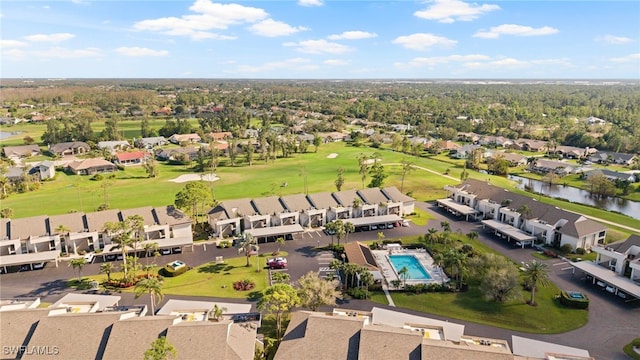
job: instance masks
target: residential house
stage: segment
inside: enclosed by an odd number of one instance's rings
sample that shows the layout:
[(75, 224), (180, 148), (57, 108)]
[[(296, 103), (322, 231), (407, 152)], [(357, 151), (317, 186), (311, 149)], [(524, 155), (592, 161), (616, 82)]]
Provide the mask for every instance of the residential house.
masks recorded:
[(251, 199), (245, 198), (246, 199), (228, 200), (222, 201), (208, 212), (208, 222), (211, 228), (218, 238), (237, 236), (246, 228), (250, 229), (258, 227), (265, 227), (269, 217), (260, 215), (253, 206)]
[(80, 160), (71, 162), (66, 165), (66, 170), (74, 174), (79, 175), (92, 175), (100, 173), (104, 173), (113, 172), (117, 171), (117, 167), (112, 163), (101, 158), (89, 158), (91, 159)]
[(119, 165), (126, 166), (139, 166), (144, 164), (149, 157), (149, 153), (142, 151), (135, 151), (131, 152), (116, 153), (115, 163)]
[[(264, 225), (268, 227), (270, 226), (290, 225), (298, 223), (298, 212), (290, 213), (285, 213), (285, 209), (280, 202), (278, 196), (270, 196), (268, 197), (256, 198), (251, 201), (254, 207), (260, 215), (267, 216), (269, 217)], [(289, 215), (283, 218), (282, 215)]]
[(459, 132), (458, 134), (458, 138), (460, 141), (472, 143), (477, 143), (482, 137), (481, 135), (471, 132)]
[(560, 157), (572, 159), (580, 159), (585, 158), (597, 152), (597, 149), (593, 148), (582, 148), (570, 146), (557, 146), (547, 150), (547, 154), (552, 155), (556, 155)]
[(160, 137), (153, 137), (139, 138), (134, 141), (135, 145), (139, 148), (150, 149), (148, 150), (155, 148), (153, 147), (163, 146), (169, 143), (168, 142), (163, 136), (158, 136)]
[(614, 182), (620, 181), (624, 181), (630, 183), (636, 182), (637, 180), (635, 174), (626, 173), (604, 169), (595, 169), (584, 173), (585, 178), (588, 179), (595, 175), (602, 175), (607, 179)]
[(225, 141), (229, 139), (233, 138), (233, 136), (231, 132), (211, 132), (207, 134), (206, 133), (207, 138), (212, 141)]
[(68, 254), (79, 254), (85, 252), (92, 252), (99, 248), (98, 243), (99, 233), (102, 229), (90, 231), (87, 222), (86, 215), (83, 213), (75, 212), (61, 215), (50, 216), (48, 222), (51, 234), (57, 235), (60, 240), (60, 249)]
[(185, 157), (192, 161), (198, 158), (199, 148), (193, 147), (179, 147), (181, 148), (159, 149), (156, 150), (156, 156), (159, 160), (180, 161), (184, 157)]
[(589, 125), (605, 125), (606, 123), (606, 121), (597, 117), (591, 116), (584, 120)]
[(493, 232), (509, 241), (513, 240), (522, 244), (533, 244), (533, 240), (537, 240), (549, 245), (557, 247), (567, 244), (571, 245), (573, 249), (581, 248), (588, 250), (604, 241), (607, 227), (580, 214), (563, 210), (557, 207), (537, 201), (526, 196), (510, 192), (505, 189), (477, 180), (468, 179), (460, 186), (446, 186), (447, 196), (454, 204), (438, 201), (438, 204), (460, 213), (459, 204), (474, 210), (474, 219), (483, 220), (483, 226)]
[(588, 160), (594, 163), (603, 164), (613, 164), (626, 165), (628, 166), (633, 164), (637, 156), (633, 154), (620, 153), (612, 152), (599, 151), (591, 156), (590, 156)]
[(560, 176), (565, 176), (571, 174), (575, 172), (575, 166), (571, 164), (566, 162), (550, 160), (536, 158), (533, 162), (530, 163), (529, 168), (532, 172), (541, 174), (554, 173)]
[(349, 136), (349, 134), (347, 134), (340, 132), (332, 132), (328, 133), (322, 133), (318, 134), (323, 138), (323, 143), (326, 143), (340, 141), (345, 141)]
[(513, 140), (506, 138), (507, 137), (498, 136), (486, 135), (488, 136), (483, 136), (478, 142), (478, 144), (485, 146), (496, 147), (508, 147), (514, 144)]
[[(388, 206), (390, 201), (380, 190), (379, 188), (365, 188), (357, 191), (358, 196), (362, 199), (361, 211), (360, 213), (362, 217), (383, 215), (387, 215), (389, 210)], [(399, 213), (400, 204), (396, 203), (390, 206), (397, 208)]]
[(52, 161), (46, 160), (40, 162), (36, 164), (29, 170), (29, 174), (35, 176), (41, 180), (51, 179), (55, 177), (55, 163)]
[[(386, 187), (381, 190), (386, 197), (390, 200), (388, 207), (388, 213), (403, 216), (409, 215), (414, 213), (415, 203), (415, 199), (407, 195), (403, 194), (400, 190), (395, 187)], [(403, 204), (397, 213), (396, 212), (395, 207), (391, 204), (396, 203)]]
[(298, 223), (304, 227), (315, 228), (322, 226), (326, 224), (326, 209), (318, 209), (313, 206), (305, 194), (293, 194), (279, 198), (289, 215), (290, 214), (298, 214)]
[(102, 141), (98, 142), (97, 147), (100, 149), (107, 149), (112, 154), (114, 154), (119, 151), (125, 151), (131, 148), (131, 146), (128, 141), (127, 141), (121, 140), (123, 141)]
[(514, 140), (510, 147), (520, 150), (535, 152), (543, 152), (547, 150), (547, 141), (538, 140), (532, 139), (527, 139), (519, 138), (521, 139)]
[(86, 153), (90, 151), (90, 147), (87, 143), (79, 141), (74, 141), (72, 142), (68, 142), (58, 143), (53, 145), (49, 147), (49, 151), (52, 155), (56, 156), (60, 156), (77, 155)]
[(640, 286), (640, 236), (633, 234), (626, 240), (599, 246), (593, 247), (592, 250), (597, 253), (595, 263), (599, 265), (604, 266), (619, 275), (630, 279)]
[(527, 157), (523, 155), (515, 153), (501, 152), (496, 152), (492, 153), (491, 158), (495, 159), (499, 157), (500, 157), (504, 160), (508, 161), (510, 167), (522, 166), (526, 165), (527, 161)]
[(22, 145), (18, 146), (5, 146), (3, 149), (4, 156), (8, 158), (24, 158), (39, 155), (41, 154), (41, 148), (37, 145)]
[[(330, 192), (323, 192), (317, 193), (308, 194), (307, 198), (312, 205), (316, 209), (324, 209), (326, 214), (322, 225), (325, 225), (329, 222), (336, 219), (336, 215), (342, 213), (347, 210), (343, 208), (333, 196)], [(348, 213), (344, 216), (348, 217)]]
[(198, 134), (194, 133), (190, 133), (192, 134), (175, 134), (171, 136), (168, 140), (172, 143), (176, 144), (189, 143), (196, 143), (201, 142), (201, 138)]
[(169, 116), (173, 114), (173, 110), (169, 107), (166, 106), (161, 108), (153, 110), (151, 113), (154, 116)]
[(449, 153), (451, 157), (458, 159), (465, 159), (470, 158), (471, 155), (475, 149), (480, 149), (479, 145), (470, 144), (466, 144), (456, 149), (451, 150)]
[(449, 140), (443, 141), (442, 140), (437, 142), (434, 146), (439, 150), (437, 151), (450, 151), (459, 149), (461, 146), (458, 144), (454, 142)]
[(6, 173), (3, 175), (12, 183), (18, 183), (24, 179), (24, 168), (20, 167), (13, 166), (9, 167), (8, 166)]
[(334, 216), (330, 216), (330, 218), (335, 219), (340, 219), (342, 220), (355, 217), (360, 217), (361, 215), (362, 206), (364, 202), (362, 198), (358, 194), (356, 190), (350, 189), (348, 190), (343, 190), (336, 192), (332, 194), (333, 196), (340, 206), (330, 210)]
[(256, 129), (245, 129), (244, 134), (244, 138), (258, 138), (260, 133), (260, 131)]

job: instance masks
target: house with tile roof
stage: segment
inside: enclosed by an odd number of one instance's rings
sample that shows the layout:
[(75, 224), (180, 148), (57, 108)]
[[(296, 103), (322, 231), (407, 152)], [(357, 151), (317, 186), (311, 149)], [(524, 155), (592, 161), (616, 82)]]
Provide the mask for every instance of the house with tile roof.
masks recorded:
[(108, 173), (117, 171), (117, 166), (110, 162), (101, 158), (88, 158), (90, 159), (79, 160), (71, 162), (66, 165), (66, 170), (76, 175), (94, 175), (100, 173)]
[(194, 133), (190, 133), (192, 134), (175, 134), (170, 137), (169, 137), (168, 141), (174, 144), (189, 143), (196, 143), (201, 142), (201, 138), (198, 134)]
[(130, 152), (125, 152), (117, 153), (116, 156), (115, 163), (119, 165), (126, 166), (140, 166), (144, 164), (150, 156), (149, 153), (142, 151), (134, 151)]
[(569, 163), (563, 161), (559, 161), (543, 159), (536, 158), (529, 166), (529, 170), (535, 173), (542, 174), (552, 173), (556, 174), (560, 176), (564, 176), (575, 173), (575, 166)]
[(19, 146), (7, 146), (3, 147), (3, 153), (5, 157), (10, 158), (24, 158), (39, 155), (41, 154), (41, 148), (37, 145), (21, 145)]
[(50, 146), (48, 150), (52, 155), (59, 156), (77, 155), (86, 153), (90, 151), (90, 147), (87, 143), (79, 141), (74, 141), (72, 142), (68, 142), (58, 143)]

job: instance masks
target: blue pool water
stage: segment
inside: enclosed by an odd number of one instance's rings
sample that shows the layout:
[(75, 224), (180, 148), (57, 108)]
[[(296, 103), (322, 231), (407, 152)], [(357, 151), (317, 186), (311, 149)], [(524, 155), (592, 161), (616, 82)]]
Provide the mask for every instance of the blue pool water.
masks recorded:
[(405, 266), (408, 270), (408, 279), (415, 280), (429, 280), (432, 278), (429, 274), (419, 262), (415, 256), (411, 255), (389, 255), (389, 259), (392, 264), (398, 273)]

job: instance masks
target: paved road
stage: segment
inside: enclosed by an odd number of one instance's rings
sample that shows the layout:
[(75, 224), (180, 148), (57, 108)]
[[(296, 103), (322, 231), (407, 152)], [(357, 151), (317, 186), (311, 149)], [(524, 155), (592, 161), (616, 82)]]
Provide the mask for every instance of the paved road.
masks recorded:
[[(598, 359), (627, 359), (620, 349), (634, 337), (640, 336), (640, 304), (626, 304), (619, 299), (581, 280), (579, 276), (572, 275), (570, 270), (563, 270), (569, 265), (559, 264), (562, 260), (549, 260), (551, 278), (560, 288), (580, 290), (588, 295), (591, 301), (589, 312), (589, 323), (582, 328), (562, 334), (554, 335), (527, 334), (479, 324), (427, 314), (430, 317), (457, 322), (465, 325), (467, 334), (511, 340), (511, 334), (587, 349)], [(66, 287), (66, 280), (76, 275), (63, 261), (58, 268), (49, 263), (44, 270), (0, 275), (0, 298), (32, 296), (40, 296), (44, 302), (54, 302), (71, 290)], [(428, 221), (427, 226), (412, 226), (383, 230), (386, 239), (426, 233), (429, 228), (440, 228), (440, 222), (445, 220), (450, 222), (452, 231), (468, 232), (476, 230), (479, 234), (479, 240), (518, 262), (531, 260), (533, 249), (514, 247), (482, 231), (478, 224), (458, 220), (428, 204), (418, 203), (419, 207), (434, 215), (437, 219)], [(315, 251), (314, 247), (331, 244), (331, 237), (316, 231), (299, 235), (292, 241), (288, 241), (281, 249), (288, 252), (289, 272), (293, 281), (309, 271), (317, 271), (326, 266), (331, 258), (325, 253)], [(185, 260), (191, 267), (215, 260), (215, 256), (233, 257), (237, 255), (237, 249), (218, 249), (211, 245), (197, 244), (192, 252), (188, 250), (182, 253), (163, 256), (157, 262), (162, 263), (177, 259)], [(351, 300), (339, 304), (343, 307), (366, 310), (382, 305), (367, 301)], [(377, 231), (352, 233), (347, 241), (377, 240)], [(148, 297), (137, 299), (130, 293), (121, 293), (123, 304), (133, 304), (148, 303)], [(84, 275), (98, 274), (100, 262), (85, 266)], [(278, 248), (275, 243), (261, 244), (261, 253), (273, 252)], [(229, 302), (246, 302), (246, 300), (230, 299), (208, 299), (206, 300)], [(203, 299), (195, 297), (165, 296), (164, 301), (171, 298), (190, 299)], [(419, 315), (426, 314), (408, 310), (394, 308)]]

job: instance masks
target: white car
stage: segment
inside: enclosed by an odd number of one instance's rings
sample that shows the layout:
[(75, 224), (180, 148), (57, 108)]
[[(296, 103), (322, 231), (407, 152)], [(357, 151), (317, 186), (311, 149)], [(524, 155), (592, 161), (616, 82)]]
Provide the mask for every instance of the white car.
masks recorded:
[(95, 255), (92, 253), (88, 253), (84, 255), (84, 259), (86, 263), (90, 264), (91, 263), (95, 260)]
[(615, 292), (615, 288), (611, 286), (607, 286), (606, 285), (605, 290), (610, 293), (614, 293)]
[(171, 253), (171, 249), (168, 248), (164, 248), (160, 250), (160, 253), (163, 255), (170, 255)]
[(45, 263), (43, 262), (38, 263), (32, 264), (32, 266), (34, 270), (39, 269), (43, 269), (45, 265)]

